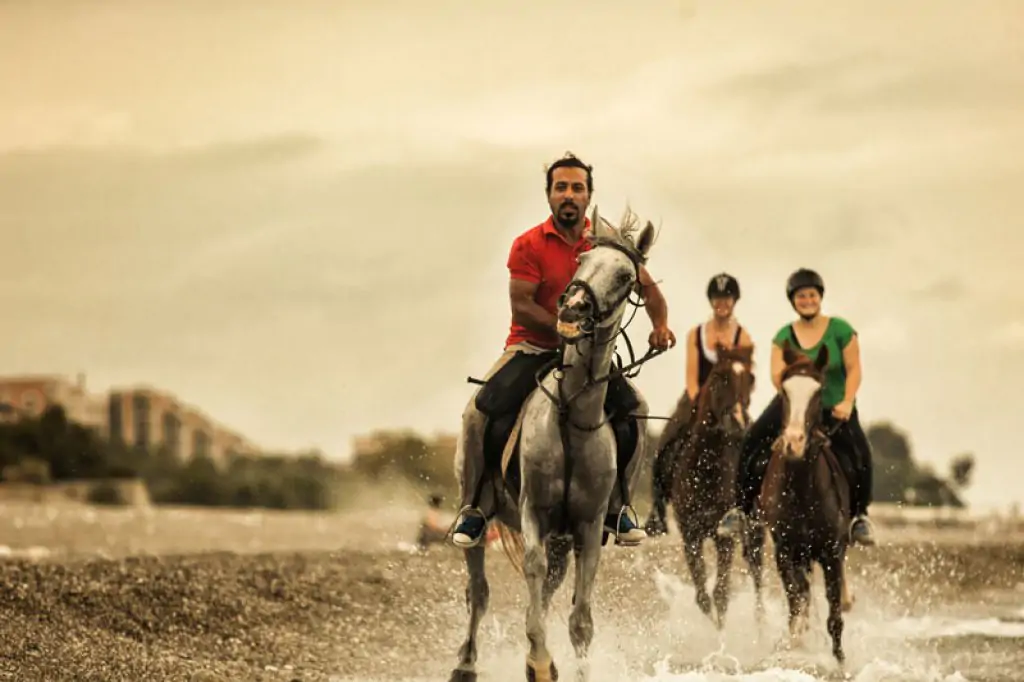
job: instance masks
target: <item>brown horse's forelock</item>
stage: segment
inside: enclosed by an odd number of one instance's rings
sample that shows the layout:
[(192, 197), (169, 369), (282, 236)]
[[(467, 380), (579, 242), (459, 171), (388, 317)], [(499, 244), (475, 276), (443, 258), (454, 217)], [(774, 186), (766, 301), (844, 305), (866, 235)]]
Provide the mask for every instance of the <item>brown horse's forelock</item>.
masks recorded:
[(817, 369), (813, 361), (805, 355), (801, 354), (797, 360), (787, 365), (782, 374), (780, 384), (792, 376), (809, 376), (821, 382), (823, 378), (823, 373)]
[[(712, 378), (732, 371), (732, 363), (739, 362), (750, 372), (752, 367), (752, 359), (750, 355), (736, 349), (720, 349), (718, 353), (718, 360), (712, 367), (707, 381), (698, 394), (697, 405), (697, 415), (701, 416), (710, 409), (711, 392)], [(697, 429), (701, 428), (701, 423), (697, 422)]]

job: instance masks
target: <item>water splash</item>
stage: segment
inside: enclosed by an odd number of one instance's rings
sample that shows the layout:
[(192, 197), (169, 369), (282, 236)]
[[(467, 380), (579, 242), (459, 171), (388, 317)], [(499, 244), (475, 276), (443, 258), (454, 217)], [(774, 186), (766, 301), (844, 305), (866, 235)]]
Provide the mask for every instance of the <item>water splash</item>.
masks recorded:
[[(619, 620), (614, 613), (595, 613), (597, 631), (591, 651), (588, 682), (814, 682), (843, 679), (855, 682), (977, 682), (942, 664), (938, 654), (918, 640), (986, 631), (980, 624), (996, 625), (989, 621), (955, 621), (951, 619), (900, 617), (888, 612), (885, 605), (861, 591), (854, 611), (846, 615), (845, 646), (848, 664), (841, 669), (831, 655), (831, 645), (824, 623), (827, 607), (817, 586), (812, 594), (811, 629), (798, 649), (779, 651), (776, 646), (786, 631), (785, 605), (780, 599), (766, 598), (766, 619), (760, 630), (753, 622), (754, 604), (752, 590), (735, 591), (726, 626), (720, 633), (694, 605), (694, 589), (677, 575), (656, 569), (652, 573), (655, 591), (661, 603), (651, 609), (649, 624), (640, 630)], [(491, 614), (486, 651), (481, 657), (481, 680), (508, 679), (509, 671), (520, 671), (525, 653), (519, 613)], [(556, 596), (548, 623), (548, 643), (564, 678), (575, 673), (576, 663), (564, 624), (570, 607)]]

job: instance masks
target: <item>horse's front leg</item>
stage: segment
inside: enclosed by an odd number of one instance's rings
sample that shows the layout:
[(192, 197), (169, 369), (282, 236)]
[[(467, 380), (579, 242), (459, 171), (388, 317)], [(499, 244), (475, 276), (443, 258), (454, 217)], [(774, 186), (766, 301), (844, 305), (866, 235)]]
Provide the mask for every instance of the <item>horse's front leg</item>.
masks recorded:
[(523, 569), (528, 591), (528, 604), (526, 614), (526, 632), (530, 647), (526, 665), (526, 677), (529, 682), (554, 682), (557, 678), (557, 670), (546, 645), (546, 633), (544, 599), (544, 586), (547, 575), (547, 561), (543, 538), (546, 533), (541, 529), (539, 513), (527, 502), (523, 505), (522, 518), (522, 527), (524, 543), (524, 554)]
[(842, 635), (844, 626), (842, 613), (843, 609), (842, 598), (843, 564), (845, 558), (838, 553), (822, 562), (829, 612), (827, 623), (828, 631), (832, 640), (832, 653), (841, 666), (846, 658), (842, 648)]
[(483, 545), (464, 550), (468, 574), (468, 580), (466, 590), (466, 601), (469, 613), (468, 633), (459, 651), (459, 663), (450, 676), (450, 682), (475, 682), (477, 678), (476, 668), (477, 652), (477, 638), (479, 625), (488, 608), (489, 596), (489, 587), (485, 570), (485, 550)]
[(711, 598), (707, 591), (706, 584), (707, 579), (706, 572), (706, 564), (703, 554), (703, 538), (698, 532), (683, 530), (684, 552), (689, 571), (695, 588), (695, 600), (701, 611), (714, 621)]
[(749, 567), (755, 593), (755, 617), (756, 621), (759, 626), (764, 624), (765, 610), (763, 592), (763, 562), (766, 533), (764, 526), (755, 523), (749, 525), (743, 535), (743, 552)]
[(549, 610), (551, 599), (563, 582), (567, 573), (568, 563), (568, 555), (573, 546), (571, 538), (549, 538), (547, 545), (547, 569), (542, 598), (543, 609), (546, 614)]
[(795, 638), (799, 643), (809, 628), (809, 614), (812, 565), (801, 557), (793, 561), (792, 578), (793, 576), (796, 609), (795, 616), (791, 622), (791, 633)]
[(580, 551), (576, 554), (574, 602), (569, 621), (569, 633), (578, 661), (577, 679), (586, 679), (587, 674), (586, 661), (594, 632), (591, 603), (592, 596), (601, 554), (601, 544), (603, 532), (603, 515), (592, 522), (579, 524), (575, 533), (575, 542)]
[(724, 538), (716, 535), (715, 540), (717, 560), (716, 582), (713, 593), (714, 597), (718, 628), (723, 629), (730, 595), (730, 587), (731, 571), (735, 548), (735, 541), (731, 538)]
[(783, 585), (787, 600), (789, 613), (788, 625), (789, 635), (787, 645), (792, 646), (797, 643), (803, 609), (802, 608), (803, 591), (801, 585), (807, 580), (806, 576), (801, 574), (801, 569), (796, 559), (784, 544), (778, 543), (776, 547), (776, 559), (777, 569)]
[(846, 569), (846, 561), (845, 554), (841, 564), (842, 606), (843, 613), (851, 611), (855, 600), (854, 596), (849, 588), (849, 581)]

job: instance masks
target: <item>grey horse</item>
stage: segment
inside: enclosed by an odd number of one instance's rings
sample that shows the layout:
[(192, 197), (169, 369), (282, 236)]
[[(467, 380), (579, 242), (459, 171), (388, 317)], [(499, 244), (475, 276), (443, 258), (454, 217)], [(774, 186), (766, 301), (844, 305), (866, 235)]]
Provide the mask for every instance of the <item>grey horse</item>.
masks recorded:
[[(529, 599), (526, 616), (526, 632), (529, 644), (525, 676), (533, 682), (550, 682), (559, 676), (547, 646), (545, 623), (552, 596), (566, 577), (569, 549), (574, 551), (576, 565), (573, 606), (569, 621), (570, 636), (579, 663), (578, 678), (586, 679), (586, 658), (594, 630), (591, 609), (592, 593), (603, 544), (607, 541), (604, 520), (610, 503), (627, 503), (619, 487), (615, 437), (604, 410), (608, 379), (624, 311), (655, 238), (655, 229), (649, 221), (642, 227), (629, 208), (618, 229), (600, 217), (595, 205), (592, 220), (592, 248), (581, 256), (576, 276), (564, 292), (557, 314), (557, 330), (564, 347), (561, 365), (543, 376), (522, 407), (518, 437), (518, 495), (500, 471), (493, 474), (493, 485), (487, 486), (479, 506), (486, 516), (496, 516), (510, 561), (520, 569), (527, 583)], [(485, 569), (485, 547), (481, 545), (464, 550), (468, 573), (466, 596), (469, 613), (468, 633), (459, 651), (459, 662), (450, 678), (451, 682), (475, 682), (478, 626), (488, 607), (489, 589)], [(457, 475), (464, 482), (477, 479), (475, 467), (482, 466), (482, 417), (471, 399), (466, 409), (455, 457)], [(648, 455), (647, 406), (643, 399), (634, 414), (640, 417), (639, 442), (621, 480), (630, 496)]]

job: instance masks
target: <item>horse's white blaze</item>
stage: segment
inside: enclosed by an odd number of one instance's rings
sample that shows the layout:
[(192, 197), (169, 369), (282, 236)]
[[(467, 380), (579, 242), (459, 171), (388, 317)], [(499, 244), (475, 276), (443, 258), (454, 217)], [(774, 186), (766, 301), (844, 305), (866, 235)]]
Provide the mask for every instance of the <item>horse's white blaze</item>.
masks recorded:
[(789, 402), (789, 414), (784, 417), (786, 421), (782, 435), (782, 439), (786, 452), (796, 457), (803, 457), (806, 444), (806, 421), (808, 409), (811, 399), (820, 387), (819, 382), (809, 376), (798, 375), (788, 379), (781, 385)]
[(744, 428), (747, 426), (746, 419), (743, 408), (741, 404), (737, 403), (734, 407), (733, 414), (734, 418), (739, 425)]

